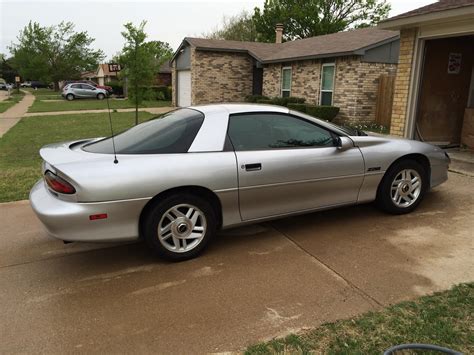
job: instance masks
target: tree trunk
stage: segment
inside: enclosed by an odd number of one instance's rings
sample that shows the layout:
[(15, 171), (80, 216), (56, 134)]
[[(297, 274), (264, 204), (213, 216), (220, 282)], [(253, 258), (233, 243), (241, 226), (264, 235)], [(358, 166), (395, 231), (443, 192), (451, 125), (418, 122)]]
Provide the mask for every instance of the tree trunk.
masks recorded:
[(54, 91), (59, 91), (59, 85), (60, 87), (59, 82), (60, 81), (55, 81), (53, 85)]
[(138, 125), (138, 93), (138, 86), (136, 82), (135, 89), (135, 125)]

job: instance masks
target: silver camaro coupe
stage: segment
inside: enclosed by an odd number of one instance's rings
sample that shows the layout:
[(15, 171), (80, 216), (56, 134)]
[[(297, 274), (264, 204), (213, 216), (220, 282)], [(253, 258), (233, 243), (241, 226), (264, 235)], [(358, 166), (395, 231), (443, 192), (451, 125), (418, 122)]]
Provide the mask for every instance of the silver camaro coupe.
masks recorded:
[(422, 142), (367, 134), (342, 127), (279, 106), (236, 104), (218, 104), (179, 109), (136, 126), (111, 138), (90, 139), (49, 145), (39, 150), (43, 161), (43, 179), (37, 182), (30, 194), (31, 205), (51, 235), (62, 240), (88, 242), (125, 241), (143, 238), (159, 256), (173, 260), (183, 260), (197, 256), (206, 246), (219, 229), (320, 210), (375, 201), (380, 208), (389, 213), (401, 214), (413, 211), (429, 189), (446, 181), (449, 158), (440, 148)]

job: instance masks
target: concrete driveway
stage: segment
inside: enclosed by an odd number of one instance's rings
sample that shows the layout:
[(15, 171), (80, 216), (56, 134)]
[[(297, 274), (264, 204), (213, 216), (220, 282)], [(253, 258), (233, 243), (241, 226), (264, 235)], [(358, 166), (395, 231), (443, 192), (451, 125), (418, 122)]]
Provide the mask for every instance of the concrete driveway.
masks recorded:
[(403, 216), (391, 216), (383, 214), (370, 205), (347, 208), (280, 220), (275, 222), (232, 230), (222, 233), (202, 257), (188, 262), (172, 264), (153, 259), (142, 243), (122, 245), (65, 244), (46, 237), (26, 202), (0, 204), (0, 315), (1, 353), (35, 352), (50, 353), (81, 352), (202, 353), (238, 350), (249, 344), (330, 321), (351, 316), (459, 283), (474, 280), (473, 250), (474, 212), (474, 178), (451, 173), (449, 182), (429, 193), (417, 212)]

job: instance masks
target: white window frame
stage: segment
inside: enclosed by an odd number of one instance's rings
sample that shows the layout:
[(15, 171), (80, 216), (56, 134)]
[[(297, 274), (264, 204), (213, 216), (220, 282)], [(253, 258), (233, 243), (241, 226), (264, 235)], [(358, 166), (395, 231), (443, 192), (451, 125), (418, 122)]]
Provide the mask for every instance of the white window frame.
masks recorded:
[[(289, 95), (287, 96), (291, 96), (292, 80), (292, 66), (283, 66), (281, 70), (281, 88), (280, 93), (281, 97), (285, 97), (283, 95), (284, 90), (286, 92), (289, 92)], [(289, 89), (283, 89), (283, 72), (286, 70), (290, 70), (290, 85)]]
[[(323, 63), (321, 67), (320, 89), (319, 102), (320, 105), (322, 105), (322, 94), (325, 92), (330, 92), (332, 93), (331, 97), (331, 101), (330, 105), (333, 105), (334, 97), (334, 92), (336, 68), (335, 63)], [(323, 90), (323, 79), (324, 67), (330, 67), (330, 66), (334, 67), (332, 84), (333, 82), (332, 89), (330, 90)]]

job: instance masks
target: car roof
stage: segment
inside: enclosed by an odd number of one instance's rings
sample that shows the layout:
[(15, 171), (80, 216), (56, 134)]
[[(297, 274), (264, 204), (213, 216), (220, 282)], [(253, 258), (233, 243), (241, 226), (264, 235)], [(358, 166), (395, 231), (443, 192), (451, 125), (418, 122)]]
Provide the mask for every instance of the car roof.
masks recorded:
[(257, 104), (251, 104), (241, 103), (237, 104), (226, 103), (222, 104), (215, 104), (201, 105), (191, 106), (188, 108), (194, 109), (200, 111), (206, 115), (212, 113), (216, 113), (220, 111), (224, 113), (232, 114), (250, 112), (268, 112), (285, 113), (289, 113), (289, 109), (285, 107), (273, 105)]

